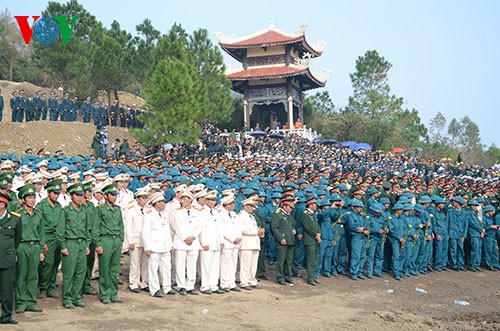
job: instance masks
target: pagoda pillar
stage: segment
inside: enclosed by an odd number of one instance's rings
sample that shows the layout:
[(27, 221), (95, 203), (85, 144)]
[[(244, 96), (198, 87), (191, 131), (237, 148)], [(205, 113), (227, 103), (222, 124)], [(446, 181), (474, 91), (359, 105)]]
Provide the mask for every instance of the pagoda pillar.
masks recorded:
[(289, 129), (292, 129), (294, 124), (293, 119), (293, 100), (292, 96), (290, 96), (287, 98), (288, 110), (288, 125)]
[(249, 130), (250, 128), (250, 118), (249, 105), (247, 99), (244, 99), (243, 103), (244, 119), (244, 128), (245, 130)]

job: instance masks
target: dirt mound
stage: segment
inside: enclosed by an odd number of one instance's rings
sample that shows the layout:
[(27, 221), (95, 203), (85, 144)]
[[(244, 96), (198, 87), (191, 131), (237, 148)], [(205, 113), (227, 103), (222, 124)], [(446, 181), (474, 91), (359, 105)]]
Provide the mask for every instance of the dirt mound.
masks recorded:
[[(25, 149), (29, 147), (36, 153), (39, 149), (44, 148), (52, 153), (61, 148), (68, 155), (76, 155), (80, 154), (85, 155), (92, 153), (92, 149), (90, 148), (95, 131), (95, 127), (93, 124), (77, 122), (58, 122), (42, 121), (22, 123), (17, 123), (5, 122), (5, 116), (4, 121), (0, 123), (0, 154), (13, 153), (20, 156)], [(120, 128), (108, 127), (110, 145), (117, 138), (121, 140), (127, 138), (132, 144), (136, 139), (124, 128)]]

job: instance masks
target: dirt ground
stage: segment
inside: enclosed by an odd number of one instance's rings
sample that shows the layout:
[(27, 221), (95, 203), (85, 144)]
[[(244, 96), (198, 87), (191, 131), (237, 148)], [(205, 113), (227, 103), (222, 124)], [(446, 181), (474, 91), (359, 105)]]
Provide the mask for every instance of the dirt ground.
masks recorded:
[[(65, 310), (62, 306), (60, 299), (47, 298), (38, 302), (40, 307), (44, 309), (43, 313), (26, 313), (22, 315), (14, 314), (20, 323), (16, 327), (8, 326), (13, 330), (233, 330), (422, 330), (500, 330), (500, 272), (486, 271), (482, 273), (462, 272), (439, 272), (410, 278), (397, 282), (387, 274), (382, 278), (353, 281), (346, 277), (322, 278), (318, 286), (310, 287), (302, 278), (295, 278), (296, 285), (292, 287), (279, 285), (273, 281), (259, 282), (265, 289), (259, 290), (226, 293), (222, 295), (168, 296), (160, 299), (151, 297), (146, 292), (132, 293), (127, 288), (127, 282), (120, 286), (120, 296), (126, 303), (103, 305), (96, 296), (85, 296), (84, 300), (89, 306), (84, 309)], [(460, 306), (453, 304), (456, 299), (470, 301), (470, 306)], [(127, 255), (123, 260), (124, 280), (127, 276)], [(416, 286), (423, 288), (429, 292), (423, 295), (415, 291)], [(274, 267), (268, 267), (267, 275), (274, 278)], [(394, 294), (388, 294), (387, 289), (394, 289)], [(305, 277), (305, 270), (301, 270), (300, 276)], [(0, 325), (0, 330), (7, 328)]]

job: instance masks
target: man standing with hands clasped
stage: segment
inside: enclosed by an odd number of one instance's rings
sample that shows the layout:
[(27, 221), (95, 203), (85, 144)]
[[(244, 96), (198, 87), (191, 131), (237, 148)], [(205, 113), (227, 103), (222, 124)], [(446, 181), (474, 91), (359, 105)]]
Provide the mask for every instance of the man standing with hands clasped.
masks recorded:
[(124, 303), (118, 296), (118, 278), (120, 270), (120, 265), (121, 249), (124, 238), (124, 228), (121, 208), (116, 204), (118, 193), (116, 184), (109, 184), (101, 190), (105, 195), (106, 203), (99, 205), (96, 209), (96, 213), (94, 219), (94, 225), (92, 229), (92, 237), (96, 247), (96, 251), (99, 256), (99, 295), (100, 299), (103, 304), (118, 303)]
[(317, 207), (316, 199), (314, 195), (311, 195), (306, 201), (306, 209), (302, 215), (301, 221), (304, 231), (304, 244), (306, 248), (307, 266), (307, 283), (313, 286), (316, 286), (318, 282), (315, 278), (318, 260), (318, 249), (321, 242), (321, 230), (315, 214)]
[(77, 307), (85, 308), (87, 306), (82, 300), (82, 289), (86, 273), (87, 262), (86, 257), (90, 252), (89, 248), (90, 242), (90, 226), (87, 212), (82, 204), (84, 197), (84, 191), (83, 184), (79, 183), (75, 183), (67, 188), (71, 198), (71, 203), (67, 206), (63, 208), (64, 212), (64, 216), (60, 221), (56, 231), (56, 236), (61, 248), (62, 260), (62, 270), (63, 274), (62, 289), (63, 298), (62, 301), (65, 308), (70, 309)]
[(256, 220), (252, 213), (257, 206), (256, 200), (252, 198), (248, 198), (242, 202), (243, 204), (243, 210), (238, 215), (239, 222), (241, 223), (242, 235), (239, 252), (240, 262), (240, 274), (241, 288), (246, 290), (257, 289), (262, 289), (262, 287), (257, 284), (256, 275), (260, 245), (260, 237), (264, 237), (265, 229), (257, 226)]
[(295, 240), (296, 229), (295, 228), (295, 221), (291, 213), (295, 207), (294, 198), (286, 197), (281, 200), (282, 207), (277, 209), (273, 215), (271, 221), (271, 230), (276, 242), (277, 259), (276, 266), (276, 270), (277, 282), (282, 285), (288, 285), (293, 286), (292, 273), (293, 259), (293, 255)]
[(173, 295), (176, 293), (171, 288), (171, 254), (173, 250), (173, 244), (168, 219), (165, 210), (166, 203), (163, 192), (156, 192), (150, 197), (149, 204), (153, 207), (146, 211), (144, 216), (142, 228), (142, 241), (144, 244), (144, 254), (149, 257), (148, 268), (149, 290), (151, 295), (158, 298), (164, 297), (160, 290), (159, 274), (161, 275), (162, 285), (164, 294)]

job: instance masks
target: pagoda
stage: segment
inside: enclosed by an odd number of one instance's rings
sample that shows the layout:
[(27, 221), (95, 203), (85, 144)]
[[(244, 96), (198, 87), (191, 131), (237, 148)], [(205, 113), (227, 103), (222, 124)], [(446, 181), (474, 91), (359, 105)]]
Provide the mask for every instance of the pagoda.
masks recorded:
[(252, 126), (262, 127), (269, 125), (271, 129), (276, 129), (281, 123), (281, 128), (293, 128), (296, 120), (303, 121), (302, 92), (325, 86), (328, 69), (322, 68), (319, 73), (313, 74), (309, 66), (310, 60), (321, 55), (325, 46), (325, 42), (319, 42), (314, 46), (308, 43), (305, 36), (306, 25), (302, 25), (295, 33), (287, 33), (275, 28), (272, 19), (269, 27), (251, 35), (235, 39), (228, 38), (221, 32), (217, 33), (220, 47), (235, 59), (242, 64), (242, 68), (227, 71), (226, 75), (231, 81), (233, 90), (243, 95), (244, 121), (244, 127), (248, 129)]

